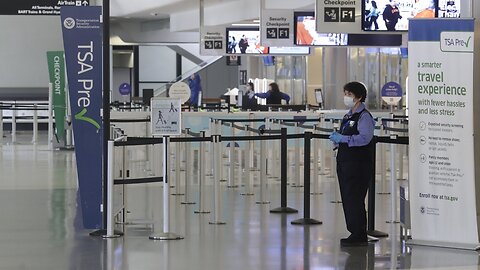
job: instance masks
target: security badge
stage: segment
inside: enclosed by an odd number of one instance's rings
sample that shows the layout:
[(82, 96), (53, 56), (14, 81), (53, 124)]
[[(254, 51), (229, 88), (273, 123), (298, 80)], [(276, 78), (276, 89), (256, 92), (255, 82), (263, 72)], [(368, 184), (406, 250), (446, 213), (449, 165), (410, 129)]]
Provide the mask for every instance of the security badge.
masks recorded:
[(352, 127), (355, 125), (355, 121), (351, 120), (350, 122), (349, 120), (349, 126)]

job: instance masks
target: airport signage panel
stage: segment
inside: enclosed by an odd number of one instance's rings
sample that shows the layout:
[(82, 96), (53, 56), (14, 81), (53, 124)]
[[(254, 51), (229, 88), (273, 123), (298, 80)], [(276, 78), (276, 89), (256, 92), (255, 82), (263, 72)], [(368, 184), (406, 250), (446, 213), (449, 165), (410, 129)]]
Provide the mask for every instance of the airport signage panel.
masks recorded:
[(89, 6), (89, 0), (73, 0), (69, 1), (57, 0), (25, 0), (17, 1), (3, 1), (0, 8), (0, 15), (60, 15), (60, 10), (62, 6)]
[(280, 10), (262, 9), (261, 16), (260, 24), (261, 40), (260, 44), (269, 47), (292, 47), (294, 44), (294, 13), (290, 10)]
[(73, 116), (72, 120), (79, 187), (84, 227), (88, 229), (100, 229), (102, 224), (102, 160), (103, 138), (103, 125), (101, 113), (103, 103), (102, 64), (102, 41), (103, 25), (101, 21), (102, 10), (100, 6), (93, 6), (89, 7), (61, 7), (61, 20), (65, 53), (71, 112)]
[(64, 140), (65, 126), (64, 128), (66, 111), (65, 78), (65, 68), (64, 51), (48, 51), (47, 54), (48, 66), (50, 82), (52, 86), (52, 90), (53, 104), (52, 104), (55, 117), (55, 133), (59, 141)]
[(203, 26), (200, 30), (200, 54), (204, 56), (220, 56), (224, 55), (227, 49), (227, 46), (232, 45), (232, 41), (228, 41), (228, 45), (225, 36), (226, 31), (225, 27), (213, 26)]
[(152, 135), (156, 136), (160, 136), (181, 135), (181, 106), (182, 102), (180, 99), (166, 98), (160, 98), (154, 97), (151, 101), (151, 125)]
[(475, 166), (476, 162), (475, 147), (479, 144), (475, 140), (476, 124), (474, 120), (474, 105), (478, 107), (478, 95), (474, 90), (474, 19), (453, 19), (449, 20), (421, 19), (411, 19), (409, 23), (409, 86), (408, 101), (410, 146), (409, 151), (409, 165), (412, 237), (413, 243), (475, 249), (479, 244), (477, 223), (476, 180)]
[(362, 5), (360, 0), (316, 0), (316, 31), (322, 33), (361, 33), (362, 21)]

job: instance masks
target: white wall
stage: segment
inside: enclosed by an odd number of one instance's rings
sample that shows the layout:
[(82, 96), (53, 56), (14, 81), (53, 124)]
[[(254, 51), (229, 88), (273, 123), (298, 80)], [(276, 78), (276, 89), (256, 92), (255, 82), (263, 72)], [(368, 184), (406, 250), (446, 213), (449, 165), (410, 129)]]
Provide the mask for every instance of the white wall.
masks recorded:
[(60, 20), (60, 16), (0, 16), (0, 90), (3, 88), (48, 88), (48, 70), (46, 52), (54, 50), (63, 50), (63, 45)]
[(139, 81), (142, 83), (153, 82), (170, 81), (176, 78), (176, 54), (177, 53), (165, 46), (139, 46)]

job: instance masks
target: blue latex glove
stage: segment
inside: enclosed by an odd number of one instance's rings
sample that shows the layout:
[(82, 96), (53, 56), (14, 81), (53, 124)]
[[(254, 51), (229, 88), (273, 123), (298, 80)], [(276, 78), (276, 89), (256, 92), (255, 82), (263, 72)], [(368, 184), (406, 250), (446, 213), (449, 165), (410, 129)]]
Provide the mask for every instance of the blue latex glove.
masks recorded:
[(337, 132), (333, 132), (329, 137), (330, 140), (335, 143), (338, 144), (342, 141), (343, 137), (343, 135), (342, 135)]

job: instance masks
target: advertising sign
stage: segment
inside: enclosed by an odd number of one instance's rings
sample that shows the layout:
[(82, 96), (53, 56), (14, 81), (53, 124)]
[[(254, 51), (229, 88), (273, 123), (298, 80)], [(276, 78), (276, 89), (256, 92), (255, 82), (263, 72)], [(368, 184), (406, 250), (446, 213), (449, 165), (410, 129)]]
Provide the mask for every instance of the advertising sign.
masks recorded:
[(130, 95), (131, 93), (131, 85), (128, 83), (122, 83), (119, 87), (119, 93), (122, 95)]
[(205, 26), (200, 28), (200, 54), (206, 56), (219, 56), (224, 55), (228, 44), (226, 44), (227, 39), (225, 37), (225, 27), (213, 26)]
[(316, 28), (317, 32), (326, 33), (360, 33), (362, 26), (362, 5), (361, 0), (316, 0)]
[(278, 10), (262, 9), (260, 22), (261, 26), (260, 28), (261, 34), (261, 44), (268, 47), (276, 46), (279, 47), (290, 47), (294, 45), (294, 13), (290, 10)]
[(0, 15), (60, 15), (60, 8), (63, 6), (89, 6), (89, 0), (73, 0), (69, 1), (57, 0), (22, 0), (20, 1), (3, 1), (0, 5)]
[(102, 200), (102, 154), (103, 144), (101, 111), (102, 107), (102, 38), (101, 7), (61, 7), (61, 18), (70, 100), (74, 135), (78, 177), (84, 226), (88, 229), (94, 229), (101, 228), (102, 222), (102, 214), (101, 210)]
[(410, 20), (409, 31), (409, 132), (410, 141), (409, 167), (412, 233), (412, 239), (414, 243), (470, 248), (478, 248), (477, 214), (475, 189), (476, 183), (474, 160), (474, 90), (473, 86), (474, 76), (474, 19), (464, 19), (436, 20), (434, 19)]
[(51, 51), (47, 53), (48, 66), (50, 83), (52, 84), (52, 88), (53, 104), (52, 104), (55, 117), (55, 133), (59, 141), (63, 140), (65, 131), (65, 126), (64, 128), (66, 110), (65, 89), (65, 68), (64, 51)]
[(152, 98), (151, 103), (151, 115), (152, 135), (156, 136), (160, 136), (181, 135), (181, 99), (163, 98)]
[(397, 105), (400, 100), (402, 99), (403, 93), (401, 85), (395, 82), (388, 82), (382, 87), (381, 94), (382, 100), (388, 104), (389, 105)]

